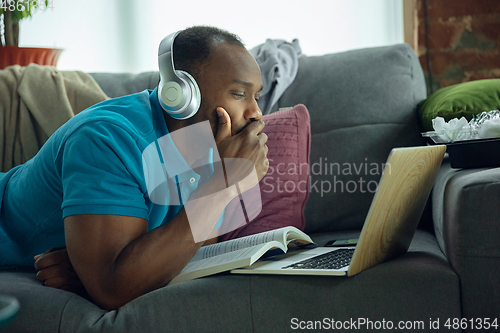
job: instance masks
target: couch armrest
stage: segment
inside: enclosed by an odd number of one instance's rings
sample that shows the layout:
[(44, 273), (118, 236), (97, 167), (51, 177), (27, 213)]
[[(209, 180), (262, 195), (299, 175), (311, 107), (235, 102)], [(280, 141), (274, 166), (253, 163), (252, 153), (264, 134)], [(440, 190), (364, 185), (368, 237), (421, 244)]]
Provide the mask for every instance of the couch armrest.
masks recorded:
[(452, 169), (446, 160), (437, 177), (432, 197), (434, 227), (437, 240), (453, 268), (460, 277), (462, 304), (462, 313), (464, 318), (493, 318), (498, 317), (498, 301), (500, 297), (500, 168), (484, 169)]

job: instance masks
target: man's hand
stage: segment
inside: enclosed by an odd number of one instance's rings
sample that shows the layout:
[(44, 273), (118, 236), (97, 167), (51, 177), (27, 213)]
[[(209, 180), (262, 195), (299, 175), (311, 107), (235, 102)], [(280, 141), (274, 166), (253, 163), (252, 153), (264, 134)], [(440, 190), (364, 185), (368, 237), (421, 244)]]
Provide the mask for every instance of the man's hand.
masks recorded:
[(37, 279), (42, 282), (46, 286), (73, 292), (79, 295), (84, 296), (86, 292), (71, 263), (67, 252), (66, 247), (59, 247), (57, 248), (53, 248), (45, 252), (34, 257), (35, 261), (34, 267), (38, 270)]
[[(268, 148), (266, 144), (268, 138), (266, 134), (261, 132), (265, 125), (262, 120), (254, 121), (249, 124), (239, 133), (233, 136), (231, 134), (231, 120), (229, 114), (221, 106), (217, 110), (219, 117), (218, 129), (215, 139), (220, 157), (224, 162), (224, 158), (237, 158), (249, 160), (255, 167), (259, 181), (264, 177), (268, 170), (269, 166), (269, 162), (267, 158)], [(244, 178), (249, 173), (245, 170), (241, 170), (241, 164), (238, 163), (238, 170), (228, 171), (226, 165), (226, 175), (239, 175), (240, 180)]]

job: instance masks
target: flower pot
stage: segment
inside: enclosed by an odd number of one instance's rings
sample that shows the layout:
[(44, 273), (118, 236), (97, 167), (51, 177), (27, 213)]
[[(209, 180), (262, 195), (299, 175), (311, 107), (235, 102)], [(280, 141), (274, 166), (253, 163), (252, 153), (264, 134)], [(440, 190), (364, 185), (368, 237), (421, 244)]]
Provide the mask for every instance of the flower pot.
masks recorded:
[(31, 63), (36, 63), (41, 65), (45, 65), (56, 66), (58, 58), (63, 50), (62, 49), (42, 48), (20, 47), (14, 46), (4, 46), (0, 48), (0, 69), (4, 69), (6, 67), (17, 64), (22, 66), (26, 66)]

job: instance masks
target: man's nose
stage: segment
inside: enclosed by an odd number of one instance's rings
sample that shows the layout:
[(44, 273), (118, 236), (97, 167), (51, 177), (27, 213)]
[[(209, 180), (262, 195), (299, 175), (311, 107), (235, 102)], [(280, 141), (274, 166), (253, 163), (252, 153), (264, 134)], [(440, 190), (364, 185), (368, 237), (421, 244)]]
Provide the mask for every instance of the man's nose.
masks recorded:
[(253, 101), (245, 112), (245, 119), (252, 121), (260, 120), (262, 117), (262, 113), (258, 105), (257, 100), (253, 100)]

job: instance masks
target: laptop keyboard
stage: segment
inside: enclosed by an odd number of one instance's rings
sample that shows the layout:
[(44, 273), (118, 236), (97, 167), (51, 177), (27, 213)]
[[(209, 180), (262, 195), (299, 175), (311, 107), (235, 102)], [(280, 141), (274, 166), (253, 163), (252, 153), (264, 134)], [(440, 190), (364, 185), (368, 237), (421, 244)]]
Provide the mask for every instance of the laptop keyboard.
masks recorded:
[(348, 266), (350, 263), (355, 249), (339, 249), (320, 255), (286, 266), (282, 267), (282, 269), (288, 268), (295, 269), (339, 269), (343, 267)]

